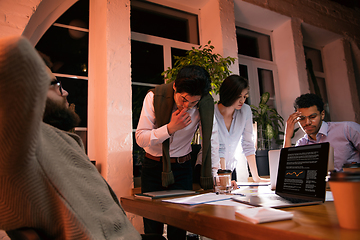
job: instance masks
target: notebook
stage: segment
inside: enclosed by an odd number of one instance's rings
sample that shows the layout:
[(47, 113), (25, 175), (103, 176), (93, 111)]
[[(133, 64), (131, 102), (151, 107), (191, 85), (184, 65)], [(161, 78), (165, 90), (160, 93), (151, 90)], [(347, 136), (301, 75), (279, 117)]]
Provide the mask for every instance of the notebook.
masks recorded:
[(164, 191), (159, 191), (147, 192), (139, 194), (135, 194), (135, 198), (141, 198), (139, 199), (149, 200), (161, 198), (176, 196), (187, 195), (196, 194), (196, 192), (191, 190), (162, 190)]
[(233, 200), (252, 205), (257, 206), (279, 208), (298, 206), (317, 204), (323, 203), (325, 201), (326, 191), (326, 179), (328, 168), (329, 157), (332, 156), (329, 143), (321, 143), (317, 144), (286, 148), (281, 149), (280, 156), (275, 193), (261, 194), (256, 195), (236, 196), (232, 197)]

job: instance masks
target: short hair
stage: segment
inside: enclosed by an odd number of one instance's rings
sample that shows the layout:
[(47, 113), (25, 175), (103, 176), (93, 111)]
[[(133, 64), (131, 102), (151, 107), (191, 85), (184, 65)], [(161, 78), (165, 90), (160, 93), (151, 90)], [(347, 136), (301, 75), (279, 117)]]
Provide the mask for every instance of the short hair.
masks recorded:
[(311, 93), (305, 93), (307, 94), (303, 94), (295, 99), (294, 105), (295, 111), (300, 108), (308, 108), (314, 106), (316, 106), (319, 112), (321, 113), (324, 109), (324, 105), (323, 101), (321, 97), (315, 94)]
[(241, 94), (243, 90), (249, 88), (249, 84), (247, 79), (241, 76), (237, 75), (229, 75), (223, 82), (220, 87), (220, 91), (219, 92), (220, 98), (219, 103), (220, 103), (226, 107), (228, 107), (232, 105), (238, 99)]
[(210, 89), (211, 91), (210, 77), (209, 73), (202, 67), (194, 65), (189, 65), (180, 69), (177, 75), (175, 82), (176, 91), (179, 93), (183, 93), (183, 92), (187, 93), (192, 96), (203, 96), (209, 93)]

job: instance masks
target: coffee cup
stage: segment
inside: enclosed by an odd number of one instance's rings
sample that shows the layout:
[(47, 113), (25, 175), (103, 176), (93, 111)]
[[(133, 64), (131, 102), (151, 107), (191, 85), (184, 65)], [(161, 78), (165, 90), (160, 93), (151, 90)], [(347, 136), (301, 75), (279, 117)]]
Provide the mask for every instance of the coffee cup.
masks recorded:
[(336, 172), (334, 171), (330, 173), (329, 183), (333, 195), (336, 211), (340, 226), (347, 229), (360, 230), (360, 203), (359, 205), (360, 197), (360, 172)]
[(217, 173), (218, 175), (215, 177), (214, 182), (215, 186), (214, 187), (215, 192), (220, 194), (227, 193), (231, 192), (231, 175), (232, 171), (231, 170), (227, 170), (219, 169)]

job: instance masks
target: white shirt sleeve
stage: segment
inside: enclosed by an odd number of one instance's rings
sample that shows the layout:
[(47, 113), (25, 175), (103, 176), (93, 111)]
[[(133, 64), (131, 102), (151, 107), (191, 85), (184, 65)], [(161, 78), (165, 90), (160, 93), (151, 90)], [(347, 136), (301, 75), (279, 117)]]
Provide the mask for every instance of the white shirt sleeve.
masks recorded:
[(249, 109), (248, 107), (246, 112), (244, 112), (244, 117), (246, 120), (245, 125), (243, 129), (241, 140), (243, 152), (246, 155), (244, 156), (249, 156), (255, 154), (256, 148), (255, 150), (255, 145), (253, 131), (253, 126), (252, 113), (250, 107)]
[(155, 114), (154, 110), (153, 101), (154, 94), (150, 90), (145, 97), (138, 125), (135, 134), (136, 141), (139, 146), (143, 148), (152, 146), (161, 143), (170, 137), (167, 128), (167, 124), (159, 128), (156, 128)]

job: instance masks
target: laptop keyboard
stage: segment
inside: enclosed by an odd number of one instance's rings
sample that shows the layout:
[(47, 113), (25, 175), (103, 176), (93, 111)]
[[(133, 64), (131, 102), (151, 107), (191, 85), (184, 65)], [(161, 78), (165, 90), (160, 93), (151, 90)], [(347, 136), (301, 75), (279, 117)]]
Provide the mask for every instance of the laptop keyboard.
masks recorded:
[(292, 203), (299, 203), (312, 202), (313, 200), (300, 199), (296, 198), (285, 197), (281, 196), (283, 197), (279, 197), (291, 202)]

